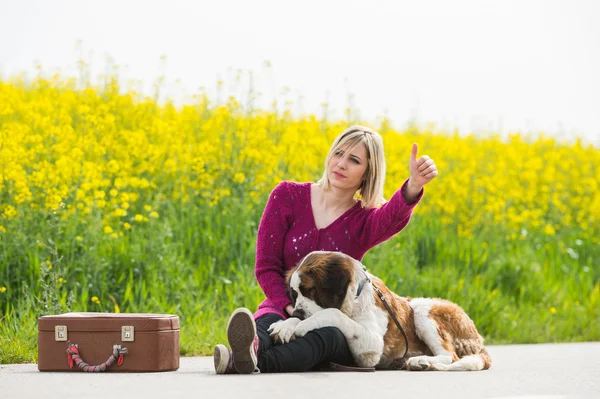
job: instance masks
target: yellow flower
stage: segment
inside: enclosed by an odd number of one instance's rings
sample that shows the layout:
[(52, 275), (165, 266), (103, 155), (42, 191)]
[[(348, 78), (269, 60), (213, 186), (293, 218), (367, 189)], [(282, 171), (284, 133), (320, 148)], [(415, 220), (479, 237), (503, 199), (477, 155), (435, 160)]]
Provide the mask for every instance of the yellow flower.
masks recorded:
[(1, 286), (3, 287), (0, 287), (0, 293), (3, 293), (7, 291), (7, 288), (5, 286)]
[(113, 160), (110, 160), (107, 164), (106, 166), (109, 171), (113, 173), (115, 173), (119, 171), (120, 167), (117, 161)]
[(4, 209), (4, 211), (0, 216), (5, 219), (9, 219), (9, 220), (14, 218), (17, 216), (18, 212), (13, 206), (9, 205), (7, 205)]
[(554, 227), (549, 224), (548, 224), (544, 227), (543, 232), (543, 233), (549, 236), (553, 236), (557, 233), (556, 232), (554, 228)]
[(240, 172), (234, 174), (233, 181), (236, 183), (243, 183), (245, 180), (245, 175), (242, 173), (238, 173)]
[(58, 283), (61, 284), (65, 284), (67, 281), (61, 277), (61, 278), (58, 279)]
[(556, 314), (557, 312), (556, 308), (555, 307), (551, 307), (550, 310), (550, 311), (552, 314)]
[(100, 301), (98, 297), (97, 296), (93, 296), (91, 299), (91, 301), (97, 304), (100, 304)]
[(125, 222), (123, 225), (123, 226), (126, 230), (130, 230), (131, 229), (131, 225), (129, 223)]
[(149, 205), (144, 205), (144, 207), (145, 211), (146, 211), (148, 212), (152, 210), (152, 207)]
[(136, 214), (135, 217), (135, 221), (140, 222), (144, 220), (144, 217), (140, 214)]
[(154, 218), (158, 218), (159, 216), (159, 214), (155, 211), (154, 211), (150, 213), (150, 217)]
[(110, 196), (112, 197), (116, 197), (118, 195), (118, 191), (115, 189), (111, 189), (109, 192)]
[(0, 232), (5, 233), (6, 233), (6, 228), (4, 226), (0, 225)]
[(104, 232), (107, 234), (109, 234), (113, 232), (113, 229), (109, 226), (105, 226), (104, 228)]

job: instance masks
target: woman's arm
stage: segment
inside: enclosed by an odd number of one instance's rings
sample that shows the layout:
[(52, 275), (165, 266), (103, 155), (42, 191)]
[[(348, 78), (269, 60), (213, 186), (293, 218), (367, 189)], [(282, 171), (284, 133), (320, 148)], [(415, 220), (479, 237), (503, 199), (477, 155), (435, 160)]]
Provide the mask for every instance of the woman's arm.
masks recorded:
[[(423, 187), (415, 197), (411, 190), (415, 189), (407, 187), (410, 179), (407, 179), (400, 188), (392, 196), (389, 201), (378, 208), (368, 210), (366, 217), (362, 220), (358, 221), (355, 234), (359, 236), (359, 243), (367, 250), (391, 238), (405, 227), (409, 223), (414, 207), (418, 204), (424, 193)], [(404, 194), (406, 193), (412, 201), (408, 201)]]
[(258, 230), (256, 246), (256, 253), (255, 276), (264, 293), (278, 309), (284, 312), (291, 301), (288, 297), (284, 274), (284, 238), (289, 227), (287, 218), (290, 213), (290, 209), (287, 203), (289, 196), (286, 182), (282, 182), (275, 187), (271, 193), (262, 216)]
[(358, 234), (360, 235), (360, 243), (365, 246), (367, 250), (378, 244), (391, 238), (405, 227), (408, 223), (412, 214), (413, 209), (423, 196), (424, 191), (423, 187), (438, 175), (437, 168), (434, 161), (429, 156), (425, 155), (417, 159), (418, 146), (415, 142), (412, 147), (409, 165), (410, 177), (404, 183), (400, 189), (396, 191), (390, 200), (379, 208), (369, 211), (368, 215)]

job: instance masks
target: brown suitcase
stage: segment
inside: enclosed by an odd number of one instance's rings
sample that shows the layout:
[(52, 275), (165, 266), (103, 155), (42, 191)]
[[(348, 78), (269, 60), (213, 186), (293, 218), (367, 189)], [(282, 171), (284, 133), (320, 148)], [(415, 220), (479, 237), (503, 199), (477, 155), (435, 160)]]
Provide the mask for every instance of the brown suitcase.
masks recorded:
[(142, 372), (170, 371), (179, 369), (180, 350), (179, 316), (167, 314), (87, 313), (70, 313), (40, 317), (38, 321), (38, 370), (43, 371), (81, 371)]

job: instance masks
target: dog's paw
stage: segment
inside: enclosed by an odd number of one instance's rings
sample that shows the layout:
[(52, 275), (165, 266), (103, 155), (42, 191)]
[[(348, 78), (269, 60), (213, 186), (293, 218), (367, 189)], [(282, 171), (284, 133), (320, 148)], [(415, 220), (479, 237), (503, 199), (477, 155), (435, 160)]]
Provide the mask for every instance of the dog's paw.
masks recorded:
[(406, 362), (407, 369), (413, 371), (422, 371), (429, 370), (432, 365), (430, 357), (426, 356), (417, 356), (409, 358)]
[(294, 333), (296, 337), (301, 337), (305, 336), (308, 332), (314, 329), (308, 321), (308, 319), (300, 322), (296, 327)]
[(290, 318), (286, 320), (281, 320), (274, 323), (267, 329), (274, 342), (279, 343), (287, 343), (295, 339), (294, 331), (295, 332), (296, 325), (301, 321), (297, 318)]

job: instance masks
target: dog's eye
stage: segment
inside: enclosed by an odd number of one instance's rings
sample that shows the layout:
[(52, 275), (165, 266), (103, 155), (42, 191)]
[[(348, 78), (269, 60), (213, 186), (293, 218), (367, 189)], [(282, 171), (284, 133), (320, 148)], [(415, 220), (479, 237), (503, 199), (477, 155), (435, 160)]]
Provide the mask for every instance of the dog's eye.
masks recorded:
[(312, 292), (313, 294), (314, 288), (312, 287), (307, 288), (305, 287), (300, 287), (301, 292), (304, 297), (311, 297)]
[(291, 289), (290, 292), (291, 299), (292, 299), (294, 303), (296, 302), (298, 294), (297, 293), (294, 289)]

